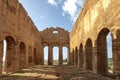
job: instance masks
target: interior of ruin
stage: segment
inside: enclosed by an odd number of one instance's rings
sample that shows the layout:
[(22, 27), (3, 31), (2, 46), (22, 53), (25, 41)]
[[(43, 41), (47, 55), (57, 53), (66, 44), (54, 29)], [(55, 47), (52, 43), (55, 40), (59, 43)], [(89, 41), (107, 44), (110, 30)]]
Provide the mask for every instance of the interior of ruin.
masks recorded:
[[(120, 0), (86, 0), (85, 4), (78, 17), (73, 27), (71, 32), (59, 27), (56, 28), (52, 27), (44, 29), (43, 31), (39, 31), (31, 19), (22, 5), (18, 0), (0, 0), (0, 80), (55, 80), (120, 80), (120, 41), (120, 7)], [(109, 71), (108, 66), (108, 58), (107, 39), (107, 35), (109, 35), (109, 33), (112, 39), (111, 41), (112, 43), (112, 56), (113, 68), (111, 72)], [(54, 57), (53, 51), (53, 47), (57, 46), (58, 48), (59, 55), (58, 60), (58, 64), (54, 66), (53, 55)], [(63, 64), (63, 47), (67, 47), (67, 64)], [(44, 54), (44, 49), (47, 45), (48, 49), (48, 61), (47, 65), (45, 65)], [(3, 46), (6, 45), (6, 48)], [(4, 62), (2, 61), (5, 60)]]

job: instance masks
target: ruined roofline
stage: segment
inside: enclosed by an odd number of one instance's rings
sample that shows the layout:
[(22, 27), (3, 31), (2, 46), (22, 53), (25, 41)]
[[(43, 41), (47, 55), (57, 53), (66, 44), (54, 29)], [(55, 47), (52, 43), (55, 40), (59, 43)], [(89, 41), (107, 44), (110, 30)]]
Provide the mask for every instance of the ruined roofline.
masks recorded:
[(28, 18), (31, 23), (31, 25), (33, 25), (36, 31), (37, 30), (39, 32), (38, 28), (36, 26), (33, 21), (31, 17), (29, 16), (27, 11), (21, 3), (21, 2), (18, 1), (19, 6), (19, 10), (21, 10), (22, 9), (26, 16)]
[(44, 31), (52, 29), (56, 30), (60, 29), (65, 31), (69, 33), (71, 33), (67, 30), (66, 30), (63, 28), (56, 26), (58, 27), (48, 27), (44, 29), (41, 31), (39, 32), (44, 32)]

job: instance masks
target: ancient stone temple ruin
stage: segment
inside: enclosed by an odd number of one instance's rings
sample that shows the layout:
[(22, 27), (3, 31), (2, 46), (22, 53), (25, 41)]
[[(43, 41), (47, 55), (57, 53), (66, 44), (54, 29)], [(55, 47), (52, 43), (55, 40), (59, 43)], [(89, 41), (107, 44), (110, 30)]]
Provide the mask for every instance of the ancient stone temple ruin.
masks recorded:
[[(114, 80), (120, 80), (120, 0), (86, 0), (85, 4), (78, 17), (73, 27), (71, 32), (69, 32), (59, 27), (55, 28), (51, 27), (46, 29), (42, 31), (39, 31), (23, 7), (19, 2), (18, 0), (0, 0), (0, 76), (2, 76), (4, 71), (7, 74), (22, 70), (23, 69), (37, 69), (41, 69), (41, 71), (45, 71), (45, 67), (39, 65), (44, 65), (44, 47), (48, 45), (48, 66), (53, 64), (53, 46), (58, 46), (59, 50), (59, 64), (57, 64), (62, 66), (56, 67), (51, 67), (53, 68), (55, 72), (51, 71), (45, 74), (47, 74), (51, 72), (54, 73), (58, 74), (56, 76), (59, 80)], [(108, 57), (107, 42), (107, 38), (106, 38), (109, 33), (111, 34), (112, 38), (112, 49), (113, 69), (112, 74), (109, 74), (108, 67)], [(63, 65), (63, 58), (62, 47), (65, 46), (68, 48), (68, 52), (67, 65)], [(3, 56), (4, 40), (6, 43), (6, 54), (4, 70), (3, 72)], [(9, 80), (2, 77), (0, 77), (0, 80)], [(35, 80), (42, 79), (38, 76), (36, 77), (39, 79), (33, 79)], [(16, 80), (14, 79), (9, 79), (12, 80)], [(64, 77), (68, 78), (64, 79)], [(47, 80), (51, 80), (53, 79), (49, 79)], [(30, 75), (29, 78), (31, 77)], [(29, 79), (24, 79), (27, 80)]]

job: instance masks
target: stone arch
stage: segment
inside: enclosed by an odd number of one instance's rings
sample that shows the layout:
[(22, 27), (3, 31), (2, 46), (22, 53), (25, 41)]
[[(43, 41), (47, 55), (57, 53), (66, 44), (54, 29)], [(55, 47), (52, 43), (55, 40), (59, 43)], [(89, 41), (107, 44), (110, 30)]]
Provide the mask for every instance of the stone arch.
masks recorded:
[(52, 51), (53, 49), (53, 65), (59, 65), (59, 47), (60, 46), (57, 45), (53, 46)]
[[(108, 58), (107, 55), (108, 57), (107, 50), (107, 39), (106, 38), (108, 34), (110, 31), (109, 29), (105, 28), (103, 28), (99, 33), (97, 37), (97, 70), (99, 74), (104, 74), (108, 72)], [(111, 34), (112, 34), (112, 33), (111, 32)]]
[[(68, 54), (69, 56), (68, 51), (69, 50), (67, 46), (63, 46), (62, 49), (62, 53), (63, 61), (63, 65), (68, 64)], [(64, 57), (63, 58), (63, 56), (64, 56)]]
[(79, 47), (79, 64), (82, 69), (83, 67), (83, 47), (82, 42)]
[(24, 43), (22, 42), (21, 42), (19, 47), (20, 49), (20, 58), (19, 62), (20, 60), (19, 65), (20, 69), (21, 69), (26, 67), (26, 47)]
[(50, 46), (46, 45), (42, 48), (44, 48), (44, 65), (48, 65), (48, 56), (49, 52), (48, 51), (49, 47)]
[(6, 44), (6, 54), (5, 67), (5, 72), (7, 73), (11, 72), (15, 70), (15, 53), (16, 55), (15, 46), (15, 42), (13, 38), (14, 37), (8, 36), (6, 38), (5, 36)]
[(92, 53), (93, 55), (92, 46), (92, 41), (89, 37), (86, 42), (85, 50), (86, 60), (86, 65), (87, 69), (92, 70)]

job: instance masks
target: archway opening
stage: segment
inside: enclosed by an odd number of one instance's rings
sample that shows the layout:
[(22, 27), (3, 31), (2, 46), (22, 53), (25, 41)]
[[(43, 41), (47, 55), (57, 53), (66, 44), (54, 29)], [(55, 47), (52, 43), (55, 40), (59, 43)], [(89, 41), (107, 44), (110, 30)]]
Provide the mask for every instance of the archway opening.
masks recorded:
[(109, 32), (107, 36), (107, 48), (108, 60), (108, 71), (109, 73), (113, 73), (113, 63), (112, 50), (112, 36), (110, 32)]
[(48, 46), (45, 46), (44, 49), (44, 65), (48, 65)]
[[(99, 74), (104, 74), (110, 72), (112, 72), (113, 65), (112, 62), (113, 64), (112, 55), (112, 35), (108, 29), (107, 28), (103, 28), (105, 29), (102, 29), (98, 35), (97, 40), (97, 60), (98, 58), (97, 62), (98, 60), (97, 65), (97, 69)], [(110, 71), (110, 67), (111, 69)]]
[(20, 69), (27, 67), (26, 66), (26, 48), (24, 43), (22, 41), (20, 44), (20, 60), (19, 65)]
[(85, 49), (86, 53), (86, 65), (88, 70), (92, 70), (92, 53), (93, 55), (92, 48), (92, 42), (90, 38), (89, 38), (86, 43)]
[(14, 39), (10, 36), (8, 36), (4, 39), (3, 44), (4, 44), (3, 47), (4, 47), (3, 50), (3, 56), (2, 61), (3, 59), (2, 70), (2, 74), (6, 74), (15, 70), (15, 52), (16, 54), (15, 49), (15, 43)]
[(2, 65), (2, 74), (6, 74), (5, 67), (6, 69), (5, 63), (6, 65), (6, 57), (7, 45), (7, 41), (5, 39), (3, 42), (3, 52)]
[(58, 65), (59, 61), (59, 50), (58, 46), (54, 46), (53, 49), (53, 65)]
[(83, 68), (83, 46), (84, 45), (80, 44), (79, 51), (79, 64), (80, 68)]
[(63, 65), (66, 65), (67, 64), (68, 54), (68, 48), (67, 47), (63, 47), (62, 49), (63, 57)]

